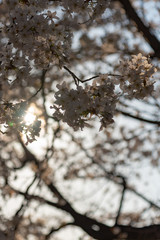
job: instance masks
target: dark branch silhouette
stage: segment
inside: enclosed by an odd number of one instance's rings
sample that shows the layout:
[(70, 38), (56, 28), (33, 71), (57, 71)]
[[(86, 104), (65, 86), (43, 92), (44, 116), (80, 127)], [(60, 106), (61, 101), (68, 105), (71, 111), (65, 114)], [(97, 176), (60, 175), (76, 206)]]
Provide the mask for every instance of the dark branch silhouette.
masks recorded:
[(135, 10), (132, 6), (129, 0), (119, 0), (119, 1), (124, 9), (128, 18), (134, 22), (137, 26), (138, 31), (142, 33), (144, 37), (147, 41), (151, 47), (154, 51), (154, 57), (160, 58), (160, 42), (154, 34), (152, 33), (151, 32), (150, 28), (146, 26), (138, 15)]

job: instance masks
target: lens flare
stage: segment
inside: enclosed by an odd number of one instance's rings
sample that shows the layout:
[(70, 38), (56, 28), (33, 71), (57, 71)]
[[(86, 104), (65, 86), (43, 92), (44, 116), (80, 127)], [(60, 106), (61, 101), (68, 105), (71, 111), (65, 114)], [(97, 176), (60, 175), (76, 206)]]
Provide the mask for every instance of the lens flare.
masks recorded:
[(24, 116), (24, 120), (27, 126), (28, 125), (29, 125), (33, 123), (36, 119), (35, 109), (34, 106), (30, 106), (28, 110), (27, 111), (26, 115)]

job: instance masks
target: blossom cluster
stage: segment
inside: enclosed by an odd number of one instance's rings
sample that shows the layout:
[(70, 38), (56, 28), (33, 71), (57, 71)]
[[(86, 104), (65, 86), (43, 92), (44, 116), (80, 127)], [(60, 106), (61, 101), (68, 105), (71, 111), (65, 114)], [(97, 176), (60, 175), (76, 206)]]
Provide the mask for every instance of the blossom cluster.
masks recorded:
[(153, 92), (154, 86), (154, 81), (151, 80), (152, 75), (156, 72), (156, 70), (152, 64), (148, 61), (147, 57), (141, 55), (143, 54), (139, 53), (138, 55), (133, 55), (131, 60), (123, 61), (121, 63), (119, 67), (119, 71), (122, 75), (122, 76), (119, 80), (118, 84), (120, 84), (120, 87), (123, 93), (130, 99), (134, 98), (141, 99), (149, 95)]
[[(103, 14), (109, 1), (103, 0), (96, 1), (74, 0), (49, 1), (39, 0), (6, 0), (0, 2), (0, 72), (0, 100), (3, 100), (2, 92), (11, 86), (11, 83), (18, 83), (17, 86), (34, 86), (33, 81), (33, 72), (39, 72), (50, 69), (54, 66), (63, 67), (69, 61), (69, 57), (72, 56), (72, 33), (80, 23), (79, 21), (91, 21)], [(113, 117), (119, 95), (115, 92), (115, 85), (118, 84), (124, 95), (131, 99), (133, 98), (142, 99), (153, 91), (153, 81), (151, 81), (151, 77), (155, 71), (154, 67), (148, 62), (148, 59), (140, 54), (133, 56), (131, 60), (122, 61), (118, 70), (121, 76), (117, 77), (109, 78), (107, 74), (98, 76), (91, 85), (81, 86), (79, 79), (75, 89), (71, 89), (64, 81), (62, 85), (58, 84), (58, 90), (55, 95), (54, 113), (54, 117), (67, 123), (76, 130), (80, 128), (82, 129), (93, 116), (99, 117), (101, 123), (100, 130), (104, 127), (113, 122)], [(9, 102), (9, 106), (2, 105), (0, 116), (0, 124), (6, 123), (17, 126), (20, 121), (20, 131), (26, 128), (21, 117), (17, 113), (22, 107), (22, 103), (15, 105)], [(34, 133), (38, 135), (40, 124), (41, 123), (37, 122), (37, 132)]]
[(62, 85), (58, 84), (56, 88), (60, 89), (56, 92), (55, 97), (56, 98), (54, 107), (55, 111), (53, 116), (60, 120), (60, 119), (65, 122), (75, 130), (82, 129), (87, 124), (86, 122), (94, 115), (99, 117), (101, 124), (100, 131), (109, 124), (113, 122), (113, 116), (117, 100), (117, 97), (114, 92), (114, 85), (108, 77), (107, 75), (102, 75), (95, 80), (94, 80), (93, 84), (85, 87), (79, 86), (75, 89), (70, 90), (65, 81)]
[[(1, 6), (0, 11), (0, 59), (0, 76), (2, 81), (6, 84), (6, 82), (10, 83), (22, 81), (22, 79), (29, 80), (31, 76), (31, 69), (45, 69), (52, 65), (56, 65), (61, 68), (69, 59), (71, 49), (72, 33), (72, 28), (79, 24), (75, 18), (75, 14), (77, 17), (82, 14), (87, 21), (88, 16), (95, 15), (94, 18), (103, 13), (105, 9), (106, 1), (105, 0), (101, 0), (96, 3), (93, 3), (89, 1), (73, 0), (69, 1), (67, 0), (59, 1), (59, 9), (58, 11), (52, 9), (52, 4), (57, 4), (52, 1), (34, 0), (6, 0), (4, 1), (0, 2)], [(59, 17), (57, 13), (59, 11), (62, 16), (64, 17)]]
[(17, 82), (23, 79), (27, 80), (30, 78), (32, 69), (46, 69), (50, 65), (56, 64), (60, 67), (64, 64), (69, 55), (69, 51), (71, 43), (72, 34), (68, 27), (64, 24), (58, 24), (59, 19), (55, 11), (46, 10), (49, 9), (49, 1), (41, 1), (43, 0), (31, 1), (5, 0), (2, 5), (2, 10), (0, 8), (0, 16), (1, 14), (1, 10), (4, 17), (0, 18), (1, 23), (0, 25), (1, 29), (0, 34), (1, 41), (0, 42), (0, 72), (1, 79), (5, 84), (8, 80), (8, 83)]
[[(1, 107), (0, 120), (0, 124), (4, 124), (8, 128), (15, 128), (20, 132), (27, 130), (32, 134), (38, 135), (39, 132), (40, 122), (36, 121), (37, 127), (33, 126), (33, 129), (29, 129), (29, 126), (26, 126), (23, 120), (25, 110), (21, 113), (22, 108), (24, 107), (22, 103), (14, 104), (12, 102), (12, 97), (9, 98), (9, 102), (5, 99), (4, 92), (9, 89), (13, 89), (22, 87), (33, 86), (35, 81), (34, 75), (38, 72), (51, 68), (52, 66), (56, 66), (60, 68), (68, 61), (71, 54), (72, 36), (73, 29), (81, 22), (91, 20), (95, 19), (96, 17), (104, 12), (107, 1), (101, 0), (96, 2), (79, 0), (46, 1), (42, 0), (5, 0), (0, 2), (0, 82), (0, 101)], [(87, 98), (87, 94), (83, 93), (78, 101), (83, 103), (82, 98)], [(84, 111), (82, 112), (79, 108), (79, 112), (75, 111), (76, 114), (85, 115)], [(82, 93), (83, 91), (79, 88), (78, 92)], [(85, 111), (91, 111), (91, 107)], [(15, 99), (17, 97), (15, 92), (14, 97)]]
[(53, 116), (62, 121), (65, 122), (75, 130), (81, 128), (82, 130), (85, 125), (87, 121), (94, 115), (99, 117), (101, 123), (100, 130), (101, 130), (109, 124), (113, 122), (113, 116), (116, 108), (116, 104), (119, 98), (120, 94), (115, 92), (115, 85), (119, 85), (120, 89), (122, 90), (122, 94), (126, 95), (130, 99), (136, 98), (141, 99), (151, 94), (154, 89), (154, 83), (151, 79), (152, 75), (156, 70), (153, 65), (149, 63), (147, 58), (143, 56), (140, 52), (137, 56), (133, 55), (131, 60), (122, 61), (118, 71), (123, 75), (115, 75), (114, 78), (110, 79), (107, 74), (100, 75), (97, 79), (93, 81), (92, 85), (88, 85), (84, 88), (78, 85), (76, 89), (72, 89), (70, 90), (65, 81), (62, 85), (58, 84), (57, 87), (59, 89), (55, 94), (55, 103), (53, 107), (55, 110)]
[(103, 14), (105, 10), (107, 5), (109, 5), (109, 2), (105, 0), (92, 1), (76, 0), (62, 0), (61, 3), (61, 4), (63, 7), (65, 12), (67, 12), (67, 15), (71, 17), (72, 17), (76, 14), (80, 15), (84, 15), (84, 14), (88, 13), (87, 15), (89, 14), (91, 19), (90, 20), (94, 18), (94, 19), (98, 16)]

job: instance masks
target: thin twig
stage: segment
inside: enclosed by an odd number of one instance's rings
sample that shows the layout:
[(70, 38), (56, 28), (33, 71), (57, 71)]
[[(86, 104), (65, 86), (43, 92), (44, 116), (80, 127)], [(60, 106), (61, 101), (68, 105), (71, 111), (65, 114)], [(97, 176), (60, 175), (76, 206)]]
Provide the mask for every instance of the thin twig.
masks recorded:
[(118, 223), (118, 222), (121, 212), (124, 199), (124, 197), (126, 189), (126, 182), (124, 178), (123, 181), (123, 189), (120, 202), (119, 207), (116, 218), (115, 223), (116, 226)]
[(29, 185), (26, 190), (26, 192), (27, 194), (29, 190), (34, 183), (37, 178), (37, 175), (35, 175), (33, 179)]
[(56, 232), (65, 227), (69, 226), (74, 225), (74, 222), (71, 222), (63, 224), (56, 228), (52, 228), (48, 234), (46, 235), (45, 240), (48, 240), (52, 233)]
[[(79, 83), (79, 82), (84, 83), (99, 77), (102, 75), (104, 74), (102, 74), (96, 75), (90, 78), (83, 80), (78, 77), (69, 69), (65, 66), (63, 68), (67, 70), (73, 78), (75, 82), (75, 83), (78, 87)], [(125, 75), (124, 76), (117, 74), (110, 74), (110, 73), (106, 75), (110, 76), (119, 77), (124, 77)]]
[(80, 84), (79, 83), (79, 82), (83, 83), (91, 80), (95, 78), (99, 77), (99, 75), (94, 76), (90, 78), (83, 80), (82, 80), (75, 75), (72, 71), (65, 66), (64, 65), (64, 69), (65, 69), (70, 73), (74, 80), (76, 85)]
[(47, 69), (43, 69), (41, 79), (41, 84), (40, 88), (36, 91), (36, 93), (31, 96), (26, 102), (30, 102), (39, 92), (43, 89), (45, 81), (45, 75), (47, 71)]
[(123, 114), (123, 115), (137, 120), (145, 122), (152, 124), (156, 124), (156, 125), (160, 126), (160, 121), (152, 120), (140, 117), (134, 115), (130, 113), (117, 109), (116, 111), (119, 113)]
[[(96, 164), (104, 173), (105, 174), (104, 177), (113, 182), (117, 184), (118, 185), (124, 186), (124, 181), (125, 183), (125, 190), (129, 191), (133, 193), (151, 205), (151, 206), (156, 208), (160, 210), (160, 206), (152, 201), (150, 200), (142, 194), (138, 192), (133, 188), (127, 184), (126, 179), (123, 175), (117, 174), (117, 173), (113, 171), (110, 172), (106, 170), (105, 166), (101, 165), (97, 160), (88, 153), (87, 149), (84, 148), (82, 144), (83, 143), (78, 143), (81, 148), (87, 157), (91, 160), (93, 164)], [(70, 135), (72, 137), (72, 141), (76, 142), (76, 141), (74, 137)], [(67, 130), (66, 132), (69, 134), (70, 134)]]

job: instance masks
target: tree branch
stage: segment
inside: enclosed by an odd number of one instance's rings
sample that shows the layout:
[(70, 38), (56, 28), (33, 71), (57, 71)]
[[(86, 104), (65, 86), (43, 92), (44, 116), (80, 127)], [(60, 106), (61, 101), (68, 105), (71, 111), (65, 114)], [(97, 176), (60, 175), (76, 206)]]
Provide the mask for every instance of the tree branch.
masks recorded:
[(124, 199), (124, 197), (126, 189), (126, 182), (124, 178), (123, 183), (123, 189), (120, 202), (118, 212), (116, 218), (115, 225), (118, 225), (118, 221), (120, 216), (121, 211)]
[(45, 240), (48, 240), (53, 233), (58, 231), (68, 226), (70, 226), (74, 225), (74, 222), (67, 222), (69, 223), (65, 223), (56, 228), (52, 228), (48, 234), (46, 235)]
[[(122, 187), (125, 181), (125, 190), (129, 191), (133, 193), (151, 205), (151, 206), (155, 207), (160, 210), (160, 206), (150, 200), (142, 194), (138, 192), (133, 188), (128, 185), (126, 181), (126, 178), (122, 175), (115, 173), (117, 172), (110, 171), (110, 172), (106, 170), (106, 168), (97, 161), (94, 157), (90, 156), (91, 155), (87, 152), (87, 148), (86, 150), (80, 142), (79, 145), (85, 154), (91, 161), (94, 165), (95, 164), (103, 171), (106, 178), (111, 181), (118, 185), (122, 185)], [(75, 143), (76, 141), (75, 139), (72, 135), (72, 139)], [(70, 133), (67, 131), (66, 131), (66, 132)]]
[[(55, 203), (47, 200), (41, 197), (35, 195), (31, 195), (18, 190), (15, 190), (15, 191), (29, 200), (33, 199), (44, 203), (62, 210), (66, 212), (72, 216), (74, 220), (74, 225), (79, 227), (84, 230), (87, 234), (96, 239), (102, 240), (106, 240), (121, 239), (119, 236), (114, 233), (113, 228), (106, 225), (100, 222), (85, 215), (78, 213), (64, 197), (55, 186), (51, 183), (47, 184), (45, 181), (46, 186), (53, 192), (55, 196), (57, 196), (59, 203)], [(146, 236), (145, 240), (151, 240), (150, 236), (147, 232), (151, 232), (154, 239), (160, 239), (160, 227), (158, 224), (156, 227), (158, 230), (159, 228), (159, 233), (154, 232), (151, 226), (143, 228), (135, 228), (131, 226), (125, 226), (117, 225), (120, 229), (121, 233), (126, 233), (128, 237), (126, 238), (130, 240), (136, 239), (140, 239), (139, 234), (143, 240), (142, 236), (144, 235)], [(125, 181), (125, 189), (130, 191), (132, 192), (150, 204), (150, 205), (160, 209), (160, 207), (136, 191), (126, 184), (125, 179), (123, 176), (118, 175), (106, 171), (104, 167), (100, 165), (101, 169), (105, 172), (107, 178), (118, 184), (122, 185)], [(34, 155), (30, 153), (31, 152), (27, 149), (25, 145), (21, 143), (24, 149), (28, 156), (31, 154), (30, 157), (34, 158), (33, 161), (39, 165), (40, 164)], [(94, 159), (93, 158), (93, 163), (98, 164)], [(132, 232), (135, 237), (134, 239), (132, 236)], [(121, 205), (119, 209), (121, 210)], [(154, 224), (153, 228), (155, 228), (155, 226)], [(120, 200), (123, 201), (123, 199)]]
[(75, 82), (75, 83), (78, 87), (79, 82), (84, 83), (91, 80), (96, 78), (100, 76), (98, 75), (94, 76), (90, 78), (83, 80), (82, 80), (75, 75), (72, 71), (65, 66), (63, 68), (68, 71), (73, 78)]
[(150, 32), (150, 28), (146, 26), (138, 15), (135, 10), (132, 6), (129, 0), (119, 0), (119, 1), (122, 5), (129, 19), (135, 22), (137, 26), (139, 32), (143, 33), (144, 37), (147, 41), (151, 47), (154, 51), (154, 57), (160, 58), (160, 42), (154, 34)]
[(125, 116), (135, 119), (141, 121), (151, 124), (154, 124), (160, 126), (160, 121), (151, 120), (144, 118), (136, 116), (130, 113), (126, 112), (122, 110), (117, 109), (117, 113), (118, 112), (124, 115)]
[(36, 91), (36, 93), (31, 96), (26, 102), (30, 102), (41, 90), (43, 90), (44, 85), (45, 81), (45, 75), (48, 69), (43, 69), (42, 72), (41, 80), (41, 84), (40, 88)]
[[(35, 195), (27, 194), (21, 191), (13, 189), (13, 190), (19, 194), (24, 196), (27, 200), (35, 200), (44, 203), (62, 210), (70, 214), (74, 219), (73, 223), (68, 223), (68, 225), (72, 225), (80, 227), (83, 230), (89, 235), (95, 239), (102, 240), (115, 240), (124, 239), (131, 240), (135, 239), (140, 240), (156, 240), (160, 239), (160, 225), (153, 225), (140, 228), (138, 228), (130, 226), (118, 225), (114, 227), (110, 227), (100, 222), (85, 215), (80, 214), (77, 212), (72, 208), (68, 208), (68, 206), (66, 205), (62, 206), (58, 204), (52, 202), (41, 197)], [(119, 228), (119, 229), (118, 233), (114, 233), (114, 228)], [(63, 227), (59, 227), (61, 228), (53, 230), (53, 232), (58, 230)]]

